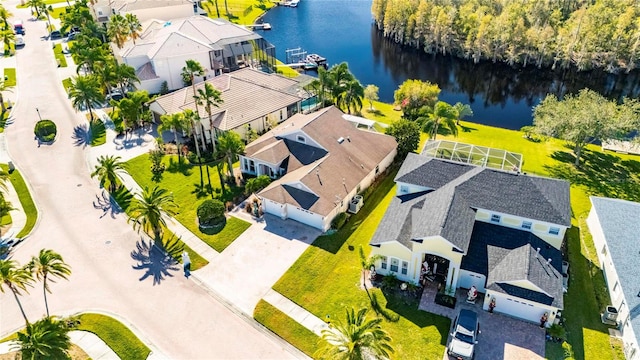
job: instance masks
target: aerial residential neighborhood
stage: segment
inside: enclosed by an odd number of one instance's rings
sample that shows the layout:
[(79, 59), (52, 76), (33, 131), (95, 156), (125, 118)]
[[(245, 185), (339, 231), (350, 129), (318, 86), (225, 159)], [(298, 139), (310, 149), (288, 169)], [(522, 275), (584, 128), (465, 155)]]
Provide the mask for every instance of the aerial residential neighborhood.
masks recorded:
[[(638, 266), (640, 209), (640, 120), (637, 60), (640, 11), (633, 3), (604, 1), (553, 3), (495, 1), (419, 2), (403, 4), (393, 1), (330, 3), (313, 0), (137, 1), (8, 0), (0, 4), (0, 24), (5, 47), (0, 92), (0, 359), (518, 359), (640, 359)], [(594, 33), (613, 39), (604, 44)]]

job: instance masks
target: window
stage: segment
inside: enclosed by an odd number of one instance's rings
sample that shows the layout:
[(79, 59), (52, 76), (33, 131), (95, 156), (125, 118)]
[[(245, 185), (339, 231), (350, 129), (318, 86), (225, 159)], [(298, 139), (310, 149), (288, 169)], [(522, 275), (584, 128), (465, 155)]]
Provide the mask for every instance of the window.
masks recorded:
[(492, 214), (491, 217), (491, 222), (494, 222), (499, 223), (501, 219), (501, 216), (496, 214)]
[(387, 269), (387, 257), (385, 256), (384, 255), (381, 259), (381, 268), (383, 269)]
[(559, 235), (560, 229), (556, 227), (551, 227), (549, 230), (549, 234), (554, 235)]
[(401, 274), (406, 275), (407, 275), (408, 271), (408, 262), (406, 261), (402, 261), (402, 263)]
[(521, 227), (524, 229), (530, 230), (532, 227), (532, 222), (528, 221), (523, 221)]
[(398, 272), (399, 266), (399, 260), (394, 258), (391, 259), (390, 270), (392, 272)]
[(403, 195), (404, 194), (408, 193), (409, 189), (407, 185), (401, 185), (400, 187), (400, 191)]
[(297, 141), (302, 143), (306, 143), (306, 140), (304, 136), (298, 135), (296, 139), (297, 139)]
[(244, 158), (243, 161), (243, 167), (245, 171), (248, 171), (249, 169), (248, 162), (246, 158)]
[(253, 173), (255, 173), (255, 164), (253, 160), (249, 160), (249, 171)]

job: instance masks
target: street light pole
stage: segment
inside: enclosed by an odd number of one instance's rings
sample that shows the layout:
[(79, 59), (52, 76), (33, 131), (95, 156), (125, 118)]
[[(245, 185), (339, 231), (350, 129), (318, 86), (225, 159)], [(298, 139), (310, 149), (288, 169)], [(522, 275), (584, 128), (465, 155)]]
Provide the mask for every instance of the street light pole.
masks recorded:
[(42, 121), (41, 114), (40, 116), (39, 110), (37, 107), (36, 110), (38, 114), (39, 120)]

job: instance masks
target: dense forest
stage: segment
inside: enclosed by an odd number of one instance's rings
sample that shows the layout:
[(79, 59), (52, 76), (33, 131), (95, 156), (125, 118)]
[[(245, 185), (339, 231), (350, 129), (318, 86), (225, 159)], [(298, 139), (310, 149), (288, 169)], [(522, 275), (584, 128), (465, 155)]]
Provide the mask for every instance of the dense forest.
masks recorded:
[(636, 69), (640, 60), (640, 1), (634, 0), (373, 0), (372, 13), (378, 28), (388, 38), (398, 43), (422, 49), (427, 53), (450, 54), (479, 62), (481, 60), (502, 61), (512, 65), (563, 68), (575, 67), (580, 70), (600, 68), (610, 72)]

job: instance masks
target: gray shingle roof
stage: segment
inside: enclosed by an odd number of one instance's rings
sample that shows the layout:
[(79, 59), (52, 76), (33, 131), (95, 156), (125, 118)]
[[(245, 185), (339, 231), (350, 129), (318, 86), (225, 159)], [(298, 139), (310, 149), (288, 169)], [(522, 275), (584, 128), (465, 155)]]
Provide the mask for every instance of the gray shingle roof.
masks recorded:
[(397, 196), (393, 198), (384, 215), (381, 223), (389, 223), (396, 224), (396, 226), (379, 226), (373, 236), (370, 245), (378, 245), (385, 242), (396, 240), (411, 250), (413, 243), (411, 233), (413, 228), (412, 221), (419, 221), (422, 219), (413, 220), (413, 214), (422, 208), (427, 192), (420, 192), (401, 196)]
[(412, 153), (409, 153), (397, 174), (395, 180), (397, 182), (403, 182), (433, 189), (437, 189), (457, 178), (463, 174), (475, 168), (474, 166), (434, 159), (429, 157)]
[(505, 283), (494, 283), (486, 287), (486, 289), (528, 300), (543, 304), (554, 306), (560, 309), (563, 309), (563, 304), (561, 303), (558, 305), (554, 304), (555, 299), (552, 298), (542, 293), (528, 289), (520, 287)]
[(617, 199), (590, 196), (592, 210), (596, 215), (606, 241), (609, 255), (612, 261), (619, 279), (618, 280), (623, 292), (628, 308), (633, 310), (630, 321), (636, 335), (636, 339), (640, 342), (640, 317), (635, 315), (640, 307), (640, 297), (636, 296), (640, 291), (640, 267), (638, 267), (640, 256), (640, 203)]

